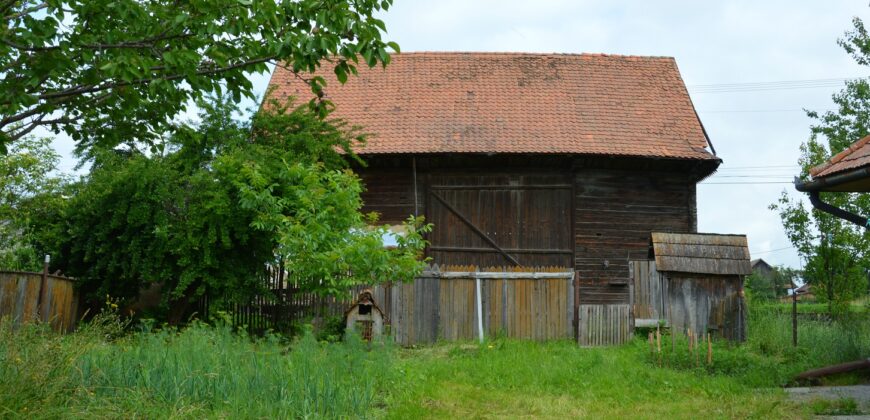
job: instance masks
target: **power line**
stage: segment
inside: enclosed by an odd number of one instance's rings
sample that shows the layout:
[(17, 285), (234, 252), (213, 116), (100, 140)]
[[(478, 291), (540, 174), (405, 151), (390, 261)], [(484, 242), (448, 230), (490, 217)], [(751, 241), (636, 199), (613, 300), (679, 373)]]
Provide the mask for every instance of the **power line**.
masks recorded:
[(774, 249), (764, 251), (756, 252), (750, 251), (750, 255), (757, 255), (771, 253), (785, 250), (792, 249), (795, 247), (793, 246), (787, 246), (789, 247), (785, 247)]
[(757, 182), (702, 182), (698, 185), (746, 185), (767, 184), (792, 184), (792, 182), (782, 181), (783, 182), (777, 181), (761, 181)]
[(755, 169), (778, 168), (796, 168), (800, 165), (789, 164), (791, 165), (774, 165), (752, 166), (731, 166), (727, 168), (723, 168), (718, 170), (744, 169)]
[[(808, 110), (802, 109), (762, 109), (758, 110), (699, 110), (698, 112), (702, 114), (717, 113), (768, 113), (791, 112), (805, 112)], [(834, 109), (815, 109), (815, 111), (820, 112), (835, 111)], [(699, 93), (706, 93), (704, 92), (696, 92)]]
[(711, 177), (720, 178), (759, 178), (763, 179), (765, 178), (788, 179), (792, 179), (792, 176), (788, 174), (762, 174), (740, 175), (723, 175), (715, 174)]
[(815, 79), (780, 81), (714, 84), (689, 85), (687, 88), (694, 93), (726, 93), (751, 92), (777, 90), (787, 90), (821, 88), (838, 87), (847, 81), (860, 80), (857, 78), (832, 78), (828, 79)]

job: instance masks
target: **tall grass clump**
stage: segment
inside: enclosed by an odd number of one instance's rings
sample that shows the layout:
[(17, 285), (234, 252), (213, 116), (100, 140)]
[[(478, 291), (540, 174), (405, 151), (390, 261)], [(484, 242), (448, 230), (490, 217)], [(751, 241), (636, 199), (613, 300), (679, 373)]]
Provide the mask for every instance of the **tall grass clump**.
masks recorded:
[(751, 308), (749, 315), (749, 339), (747, 344), (759, 353), (780, 358), (799, 371), (817, 367), (856, 360), (870, 356), (870, 319), (867, 312), (848, 312), (841, 314), (834, 320), (815, 320), (798, 318), (798, 346), (794, 348), (792, 340), (792, 316), (773, 307), (759, 306)]
[(352, 336), (340, 343), (319, 343), (310, 332), (290, 343), (276, 336), (258, 339), (235, 333), (230, 328), (194, 324), (182, 330), (168, 329), (124, 334), (124, 325), (115, 316), (107, 315), (85, 324), (75, 333), (63, 335), (52, 331), (47, 325), (31, 324), (15, 327), (9, 322), (0, 322), (0, 418), (123, 418), (128, 417), (319, 418), (370, 417), (382, 412), (394, 349), (384, 344), (367, 344)]
[(150, 413), (161, 416), (172, 413), (186, 415), (216, 415), (220, 417), (266, 417), (277, 418), (366, 416), (382, 399), (383, 384), (390, 368), (390, 348), (379, 348), (368, 351), (358, 339), (351, 339), (344, 343), (329, 344), (317, 342), (309, 332), (287, 347), (276, 337), (254, 340), (243, 335), (234, 334), (228, 327), (210, 327), (200, 323), (179, 331), (169, 330), (139, 333), (115, 345), (101, 347), (84, 355), (78, 364), (78, 380), (88, 392), (89, 404), (99, 411), (107, 407), (125, 412)]
[(16, 326), (7, 318), (0, 319), (0, 418), (21, 417), (36, 418), (59, 417), (66, 413), (66, 407), (72, 403), (74, 391), (77, 385), (73, 379), (79, 359), (98, 346), (121, 333), (124, 327), (113, 315), (98, 315), (89, 323), (84, 325), (74, 334), (62, 335), (52, 331), (48, 324), (32, 323)]
[(787, 386), (793, 384), (797, 374), (810, 369), (856, 360), (870, 356), (870, 324), (867, 313), (853, 312), (843, 313), (834, 320), (800, 318), (798, 322), (798, 347), (792, 344), (792, 316), (774, 305), (752, 306), (748, 314), (747, 341), (743, 343), (735, 343), (715, 338), (711, 343), (711, 362), (707, 362), (708, 345), (703, 338), (689, 346), (689, 340), (684, 332), (661, 329), (661, 352), (657, 342), (652, 349), (648, 345), (643, 348), (648, 354), (647, 361), (651, 364), (685, 370), (694, 370), (700, 373), (730, 376), (751, 387)]

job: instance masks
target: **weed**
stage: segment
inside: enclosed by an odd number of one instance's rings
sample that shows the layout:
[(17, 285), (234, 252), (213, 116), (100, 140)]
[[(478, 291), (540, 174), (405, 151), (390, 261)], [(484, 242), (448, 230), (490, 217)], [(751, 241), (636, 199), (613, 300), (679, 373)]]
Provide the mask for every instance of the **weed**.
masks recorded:
[(815, 415), (854, 415), (861, 414), (855, 400), (851, 398), (840, 398), (842, 399), (833, 400), (821, 399), (813, 400), (810, 404), (810, 408)]

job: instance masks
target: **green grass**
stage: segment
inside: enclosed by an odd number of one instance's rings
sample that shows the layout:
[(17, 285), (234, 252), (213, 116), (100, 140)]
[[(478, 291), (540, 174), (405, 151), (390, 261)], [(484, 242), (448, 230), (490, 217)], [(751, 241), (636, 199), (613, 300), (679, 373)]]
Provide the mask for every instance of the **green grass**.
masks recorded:
[[(484, 343), (443, 343), (411, 349), (380, 345), (369, 346), (354, 340), (343, 343), (319, 343), (309, 334), (290, 343), (276, 337), (254, 339), (233, 333), (227, 328), (195, 324), (185, 329), (123, 333), (121, 324), (109, 317), (99, 318), (73, 334), (57, 335), (43, 326), (26, 326), (16, 330), (0, 321), (0, 418), (108, 418), (131, 417), (158, 418), (326, 418), (369, 417), (405, 418), (526, 417), (557, 418), (573, 417), (718, 418), (791, 418), (854, 410), (844, 402), (815, 402), (801, 406), (788, 402), (781, 387), (792, 382), (795, 374), (808, 369), (870, 356), (870, 323), (858, 316), (835, 323), (808, 321), (800, 323), (800, 346), (791, 347), (791, 318), (777, 310), (756, 308), (749, 312), (749, 341), (741, 346), (714, 340), (712, 365), (705, 362), (706, 352), (689, 353), (686, 339), (676, 334), (672, 348), (669, 335), (662, 337), (663, 353), (650, 353), (648, 343), (640, 337), (621, 347), (582, 349), (569, 341), (537, 342), (497, 339)], [(867, 379), (854, 375), (837, 378), (831, 383), (844, 384)]]
[(798, 347), (792, 346), (792, 320), (790, 315), (768, 307), (751, 308), (749, 315), (749, 339), (746, 347), (750, 352), (775, 359), (788, 375), (810, 369), (864, 358), (870, 356), (870, 319), (867, 312), (849, 314), (834, 322), (798, 320)]
[(842, 398), (835, 400), (827, 400), (821, 399), (815, 400), (810, 403), (810, 408), (814, 414), (819, 415), (833, 416), (846, 415), (856, 415), (861, 414), (858, 408), (857, 402), (851, 398)]
[(401, 392), (394, 393), (388, 401), (390, 418), (416, 418), (517, 417), (574, 418), (584, 416), (595, 418), (696, 418), (700, 415), (718, 418), (752, 417), (761, 418), (780, 418), (800, 416), (801, 410), (785, 402), (783, 391), (775, 388), (753, 389), (738, 377), (705, 373), (703, 369), (675, 369), (656, 366), (648, 357), (646, 343), (639, 340), (619, 348), (579, 349), (571, 341), (543, 343), (499, 340), (485, 345), (444, 344), (423, 349), (402, 351), (399, 363)]
[[(796, 306), (798, 314), (816, 314), (825, 315), (829, 314), (829, 307), (826, 303), (808, 302), (798, 302)], [(775, 309), (783, 313), (791, 314), (793, 309), (791, 302), (766, 302), (758, 305), (759, 309)], [(867, 312), (867, 305), (865, 300), (857, 300), (844, 306), (852, 314), (863, 313)]]
[(0, 401), (0, 417), (52, 418), (57, 417), (89, 418), (93, 417), (198, 418), (209, 417), (232, 418), (320, 418), (357, 417), (359, 412), (377, 415), (379, 406), (383, 406), (383, 383), (392, 371), (390, 364), (392, 350), (369, 351), (359, 342), (332, 344), (319, 343), (309, 334), (288, 346), (275, 339), (253, 340), (232, 333), (229, 329), (195, 325), (178, 332), (173, 330), (140, 333), (109, 342), (102, 336), (88, 332), (59, 336), (39, 327), (25, 327), (14, 333), (7, 325), (0, 333)]

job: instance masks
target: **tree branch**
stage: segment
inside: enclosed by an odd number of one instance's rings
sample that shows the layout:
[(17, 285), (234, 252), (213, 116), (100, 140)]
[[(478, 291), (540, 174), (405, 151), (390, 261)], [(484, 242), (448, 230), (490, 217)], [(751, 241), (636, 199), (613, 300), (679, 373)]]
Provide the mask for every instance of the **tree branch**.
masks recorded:
[(44, 9), (48, 7), (48, 4), (44, 2), (44, 3), (39, 4), (30, 8), (24, 9), (21, 11), (4, 17), (3, 20), (7, 21), (19, 18), (35, 12)]
[[(84, 94), (97, 92), (125, 86), (130, 86), (143, 84), (158, 80), (173, 81), (185, 78), (187, 74), (177, 74), (169, 76), (144, 78), (128, 82), (115, 82), (102, 85), (97, 85), (83, 86), (72, 88), (62, 91), (44, 94), (37, 97), (41, 100), (53, 99)], [(267, 62), (275, 59), (275, 55), (248, 60), (228, 66), (209, 69), (198, 70), (195, 74), (200, 76), (217, 74)]]

